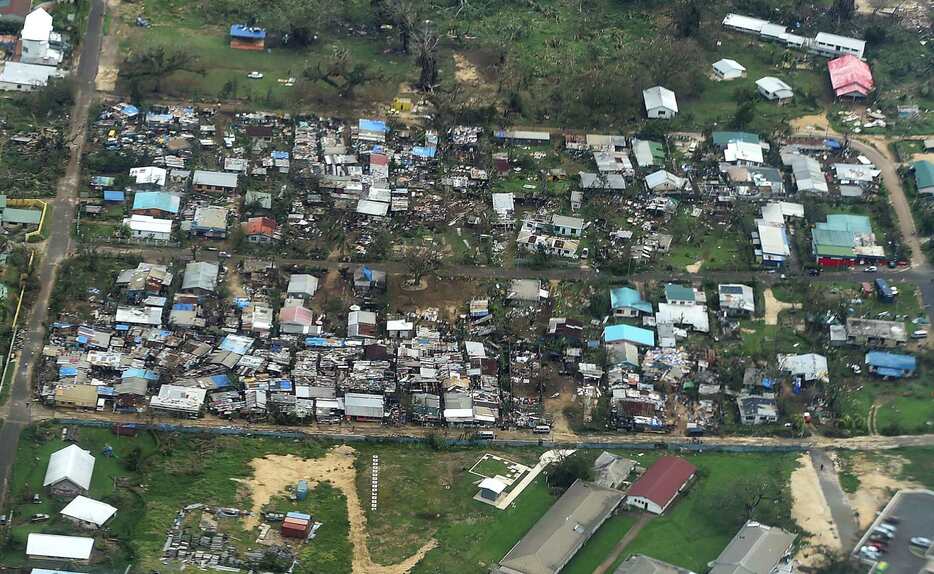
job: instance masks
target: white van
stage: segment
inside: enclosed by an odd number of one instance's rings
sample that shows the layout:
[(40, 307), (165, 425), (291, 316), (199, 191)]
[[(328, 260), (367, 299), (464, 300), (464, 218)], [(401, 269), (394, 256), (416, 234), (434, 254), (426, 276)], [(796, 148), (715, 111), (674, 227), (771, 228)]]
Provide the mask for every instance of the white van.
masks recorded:
[(548, 434), (552, 431), (549, 425), (537, 425), (537, 426), (533, 428), (533, 433), (538, 434)]

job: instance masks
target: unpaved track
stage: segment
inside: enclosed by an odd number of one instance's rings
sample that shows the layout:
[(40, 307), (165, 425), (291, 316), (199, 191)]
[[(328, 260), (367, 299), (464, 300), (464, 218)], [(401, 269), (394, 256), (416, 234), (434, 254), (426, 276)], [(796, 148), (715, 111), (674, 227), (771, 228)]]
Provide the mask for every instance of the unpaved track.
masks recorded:
[(430, 539), (414, 554), (402, 562), (391, 565), (381, 565), (373, 562), (367, 545), (367, 534), (366, 517), (357, 492), (354, 462), (356, 451), (350, 446), (343, 445), (330, 449), (324, 457), (313, 459), (302, 459), (293, 455), (270, 455), (250, 462), (254, 474), (253, 479), (241, 482), (252, 490), (252, 510), (254, 514), (247, 522), (247, 527), (255, 527), (259, 510), (274, 497), (283, 494), (287, 486), (301, 479), (307, 479), (312, 487), (319, 482), (327, 481), (343, 492), (347, 499), (350, 538), (353, 545), (353, 556), (352, 565), (354, 574), (406, 574), (431, 550), (437, 546), (436, 540)]
[(799, 467), (791, 474), (792, 516), (798, 526), (811, 534), (808, 545), (802, 547), (795, 557), (802, 566), (813, 566), (819, 564), (826, 556), (823, 547), (838, 552), (841, 548), (840, 539), (833, 521), (831, 512), (820, 486), (819, 478), (809, 454), (805, 453), (798, 458)]

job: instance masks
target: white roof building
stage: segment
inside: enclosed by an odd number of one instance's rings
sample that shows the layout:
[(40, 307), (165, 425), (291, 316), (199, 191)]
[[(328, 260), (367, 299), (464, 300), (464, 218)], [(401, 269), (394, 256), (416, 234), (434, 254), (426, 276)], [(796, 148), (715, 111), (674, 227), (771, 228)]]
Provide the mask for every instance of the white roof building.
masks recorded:
[(32, 11), (25, 17), (24, 24), (21, 34), (22, 39), (28, 41), (48, 41), (50, 36), (53, 31), (53, 18), (44, 8), (40, 7)]
[(798, 192), (805, 193), (827, 193), (829, 188), (819, 162), (813, 158), (803, 155), (797, 155), (791, 159), (792, 176)]
[(659, 170), (645, 176), (645, 183), (650, 190), (656, 192), (668, 192), (681, 191), (687, 188), (688, 184), (688, 179), (674, 175), (666, 170)]
[(0, 72), (0, 89), (8, 91), (29, 91), (33, 89), (46, 86), (51, 77), (60, 77), (64, 74), (54, 67), (42, 65), (18, 62), (6, 62)]
[(146, 167), (138, 167), (129, 169), (129, 175), (134, 178), (137, 184), (154, 184), (161, 187), (165, 185), (167, 170), (156, 166), (148, 166)]
[(139, 307), (131, 306), (118, 306), (114, 321), (118, 323), (158, 326), (162, 324), (162, 315), (163, 309), (159, 306), (143, 306)]
[(162, 219), (147, 215), (133, 214), (132, 216), (123, 220), (123, 224), (128, 227), (134, 236), (151, 238), (156, 239), (170, 239), (173, 227), (173, 221), (168, 219)]
[(45, 477), (42, 486), (51, 486), (66, 480), (87, 491), (90, 487), (95, 461), (92, 455), (75, 444), (70, 445), (53, 453), (50, 457)]
[(716, 77), (721, 80), (731, 80), (743, 77), (746, 75), (746, 68), (733, 59), (728, 59), (724, 58), (716, 62), (712, 66), (713, 70)]
[(763, 150), (761, 145), (742, 141), (729, 142), (724, 150), (724, 159), (727, 163), (746, 164), (760, 164), (764, 163)]
[(674, 92), (661, 86), (655, 86), (642, 91), (647, 114), (649, 118), (672, 118), (679, 112), (675, 94)]
[(862, 59), (865, 48), (865, 41), (849, 37), (824, 32), (820, 32), (815, 37), (813, 47), (815, 51), (827, 55), (836, 55), (851, 54)]
[(93, 549), (94, 538), (54, 535), (35, 533), (28, 533), (26, 553), (28, 557), (68, 560), (75, 560), (84, 561), (89, 560)]
[(787, 83), (775, 77), (767, 76), (756, 81), (757, 90), (762, 96), (771, 101), (778, 101), (787, 100), (793, 97), (793, 90)]
[(100, 527), (110, 519), (118, 510), (109, 504), (79, 495), (61, 510), (61, 514), (69, 518), (94, 525)]
[(729, 13), (722, 22), (723, 26), (747, 33), (759, 34), (764, 26), (769, 24), (767, 21), (738, 14)]
[(291, 295), (296, 294), (302, 296), (313, 297), (317, 290), (319, 282), (317, 277), (307, 274), (291, 274), (287, 288), (287, 294)]

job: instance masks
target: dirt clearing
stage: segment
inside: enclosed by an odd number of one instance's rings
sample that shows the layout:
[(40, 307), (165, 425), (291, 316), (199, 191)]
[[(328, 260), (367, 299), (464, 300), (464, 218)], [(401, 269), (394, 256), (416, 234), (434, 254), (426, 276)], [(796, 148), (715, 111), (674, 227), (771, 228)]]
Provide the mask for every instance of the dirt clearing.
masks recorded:
[(699, 260), (694, 263), (686, 266), (685, 268), (687, 272), (692, 273), (698, 273), (701, 269), (704, 263), (704, 260)]
[(781, 311), (795, 309), (796, 305), (779, 301), (774, 295), (770, 287), (763, 292), (765, 304), (765, 319), (766, 325), (778, 325), (778, 318)]
[(109, 18), (109, 25), (105, 35), (102, 40), (98, 71), (95, 81), (97, 91), (111, 92), (115, 90), (119, 69), (120, 58), (119, 49), (121, 34), (123, 30), (122, 21), (122, 8), (120, 0), (106, 0), (106, 11)]
[(373, 563), (367, 544), (367, 533), (366, 518), (355, 487), (356, 471), (354, 465), (355, 451), (351, 446), (342, 445), (332, 449), (323, 457), (315, 459), (304, 459), (291, 455), (271, 455), (250, 461), (254, 473), (253, 478), (239, 482), (251, 489), (253, 515), (246, 520), (246, 528), (257, 527), (259, 510), (274, 497), (282, 495), (287, 487), (302, 479), (308, 480), (312, 489), (318, 482), (327, 481), (343, 492), (347, 499), (350, 536), (353, 547), (353, 574), (406, 574), (438, 543), (433, 539), (428, 540), (416, 553), (400, 563), (386, 566)]
[(459, 53), (454, 53), (453, 57), (455, 65), (455, 77), (458, 82), (468, 84), (478, 84), (481, 79), (479, 71), (467, 57)]
[(856, 492), (847, 494), (851, 506), (857, 513), (859, 528), (864, 529), (869, 527), (876, 515), (891, 498), (895, 491), (908, 488), (921, 488), (920, 484), (907, 480), (900, 480), (894, 477), (900, 476), (906, 460), (896, 455), (887, 455), (870, 457), (863, 453), (853, 453), (852, 458), (852, 466), (850, 471), (859, 478), (860, 484)]
[(799, 467), (792, 473), (790, 480), (792, 497), (792, 517), (800, 527), (811, 534), (808, 545), (802, 547), (796, 556), (800, 565), (813, 566), (821, 563), (826, 554), (822, 550), (822, 546), (838, 552), (841, 548), (841, 543), (826, 500), (820, 486), (818, 476), (809, 454), (805, 453), (798, 458)]
[(825, 114), (815, 114), (794, 118), (789, 122), (793, 131), (807, 132), (812, 131), (828, 132), (829, 135), (837, 135), (830, 126), (829, 122)]

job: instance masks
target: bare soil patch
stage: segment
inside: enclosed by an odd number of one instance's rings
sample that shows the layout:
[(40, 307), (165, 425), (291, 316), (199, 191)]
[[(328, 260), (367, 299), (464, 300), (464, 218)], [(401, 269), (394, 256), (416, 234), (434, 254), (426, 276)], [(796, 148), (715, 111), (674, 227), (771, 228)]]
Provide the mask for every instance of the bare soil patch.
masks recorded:
[(790, 124), (793, 131), (803, 131), (801, 132), (816, 131), (823, 132), (828, 131), (832, 135), (836, 133), (830, 126), (829, 122), (825, 114), (817, 114), (798, 117), (791, 120)]
[(763, 293), (765, 302), (765, 321), (767, 325), (777, 325), (780, 312), (786, 310), (795, 309), (797, 305), (783, 302), (775, 298), (771, 288), (767, 288)]
[(120, 40), (124, 35), (122, 15), (123, 11), (121, 0), (107, 0), (106, 10), (110, 17), (110, 26), (102, 40), (98, 71), (95, 81), (97, 91), (111, 92), (115, 91), (119, 70), (120, 59), (119, 48)]
[(822, 548), (828, 548), (834, 551), (841, 550), (840, 539), (831, 515), (830, 509), (821, 489), (816, 469), (813, 466), (810, 455), (803, 453), (798, 460), (799, 467), (792, 473), (790, 479), (792, 498), (792, 517), (800, 527), (811, 534), (808, 545), (803, 546), (795, 557), (802, 566), (814, 566), (820, 564), (826, 555)]
[(281, 495), (288, 485), (294, 484), (301, 479), (309, 480), (311, 486), (326, 480), (342, 491), (347, 499), (350, 537), (354, 550), (352, 565), (354, 574), (407, 574), (438, 542), (431, 538), (414, 554), (398, 564), (380, 566), (372, 561), (367, 544), (367, 534), (366, 517), (356, 489), (356, 471), (354, 465), (356, 451), (351, 446), (343, 445), (332, 449), (323, 457), (315, 459), (302, 459), (293, 455), (270, 455), (250, 461), (254, 473), (252, 479), (240, 483), (249, 486), (252, 497), (252, 511), (254, 515), (248, 518), (246, 525), (250, 529), (257, 525), (259, 512), (273, 497)]
[(686, 266), (685, 268), (687, 272), (692, 273), (698, 273), (701, 269), (704, 263), (704, 260), (699, 260), (694, 263)]
[(920, 488), (920, 485), (912, 481), (898, 479), (906, 460), (898, 455), (886, 455), (882, 457), (870, 457), (863, 453), (853, 453), (852, 458), (852, 472), (859, 477), (860, 485), (856, 492), (848, 494), (850, 505), (856, 512), (860, 529), (868, 528), (874, 519), (878, 511), (882, 509), (896, 491), (908, 488)]

